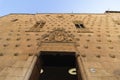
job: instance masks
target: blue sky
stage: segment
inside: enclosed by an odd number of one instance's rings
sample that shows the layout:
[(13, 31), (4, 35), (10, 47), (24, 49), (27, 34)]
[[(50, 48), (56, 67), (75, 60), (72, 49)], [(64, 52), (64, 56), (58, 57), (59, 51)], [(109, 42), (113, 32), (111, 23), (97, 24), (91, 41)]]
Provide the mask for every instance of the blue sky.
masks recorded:
[(6, 15), (12, 13), (73, 13), (71, 12), (76, 13), (104, 13), (104, 11), (109, 10), (115, 10), (120, 11), (120, 0), (0, 0), (0, 16)]

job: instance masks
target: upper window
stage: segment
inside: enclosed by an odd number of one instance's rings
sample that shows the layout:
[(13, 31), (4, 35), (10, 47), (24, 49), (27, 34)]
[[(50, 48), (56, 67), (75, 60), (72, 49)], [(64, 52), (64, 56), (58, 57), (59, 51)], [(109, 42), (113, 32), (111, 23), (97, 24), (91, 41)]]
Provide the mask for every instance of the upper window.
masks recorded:
[(83, 24), (79, 23), (75, 24), (76, 28), (85, 28)]
[(12, 19), (11, 22), (15, 22), (19, 20), (17, 19)]
[(75, 21), (73, 22), (76, 28), (85, 28), (84, 24), (80, 21)]
[(43, 29), (43, 25), (44, 26), (46, 22), (41, 20), (42, 21), (37, 21), (30, 29), (29, 31), (35, 32), (39, 32), (42, 27)]
[(34, 26), (36, 28), (42, 28), (45, 24), (47, 22), (40, 20), (42, 21), (37, 21)]

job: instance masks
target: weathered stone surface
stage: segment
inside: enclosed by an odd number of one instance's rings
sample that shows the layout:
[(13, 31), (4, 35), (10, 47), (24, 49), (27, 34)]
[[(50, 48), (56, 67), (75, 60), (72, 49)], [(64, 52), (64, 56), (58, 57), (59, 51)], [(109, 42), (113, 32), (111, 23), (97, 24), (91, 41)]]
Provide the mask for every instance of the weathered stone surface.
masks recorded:
[[(35, 55), (38, 55), (40, 51), (57, 51), (76, 52), (78, 56), (79, 66), (81, 66), (83, 71), (82, 72), (83, 76), (85, 76), (87, 80), (120, 80), (120, 13), (110, 12), (102, 14), (47, 14), (15, 14), (11, 14), (1, 17), (0, 18), (0, 80), (27, 80), (26, 75), (30, 74), (32, 68), (31, 65), (33, 66), (35, 61), (34, 62)], [(76, 28), (75, 24), (78, 24), (76, 23), (84, 24), (84, 28)]]

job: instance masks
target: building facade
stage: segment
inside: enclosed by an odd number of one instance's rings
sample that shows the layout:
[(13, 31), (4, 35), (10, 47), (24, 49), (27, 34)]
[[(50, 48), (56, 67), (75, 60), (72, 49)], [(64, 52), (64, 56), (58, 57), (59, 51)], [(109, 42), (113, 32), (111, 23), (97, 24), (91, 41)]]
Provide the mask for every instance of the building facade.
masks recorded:
[(32, 14), (11, 14), (1, 17), (0, 18), (0, 80), (57, 80), (55, 79), (62, 80), (60, 79), (67, 80), (120, 80), (120, 12), (114, 11), (107, 11), (104, 13), (98, 14), (92, 13), (94, 14), (66, 13), (58, 14), (60, 13), (54, 14), (50, 13), (46, 13), (40, 14), (42, 13)]

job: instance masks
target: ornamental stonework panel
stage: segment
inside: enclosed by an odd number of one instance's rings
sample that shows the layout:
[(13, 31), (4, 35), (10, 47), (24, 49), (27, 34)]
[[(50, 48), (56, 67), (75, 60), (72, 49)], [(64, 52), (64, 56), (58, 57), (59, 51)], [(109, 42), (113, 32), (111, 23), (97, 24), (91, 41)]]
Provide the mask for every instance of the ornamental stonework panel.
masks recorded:
[(74, 39), (74, 35), (73, 34), (69, 34), (64, 28), (56, 28), (54, 29), (50, 32), (46, 34), (42, 35), (42, 42), (74, 42), (75, 40)]

